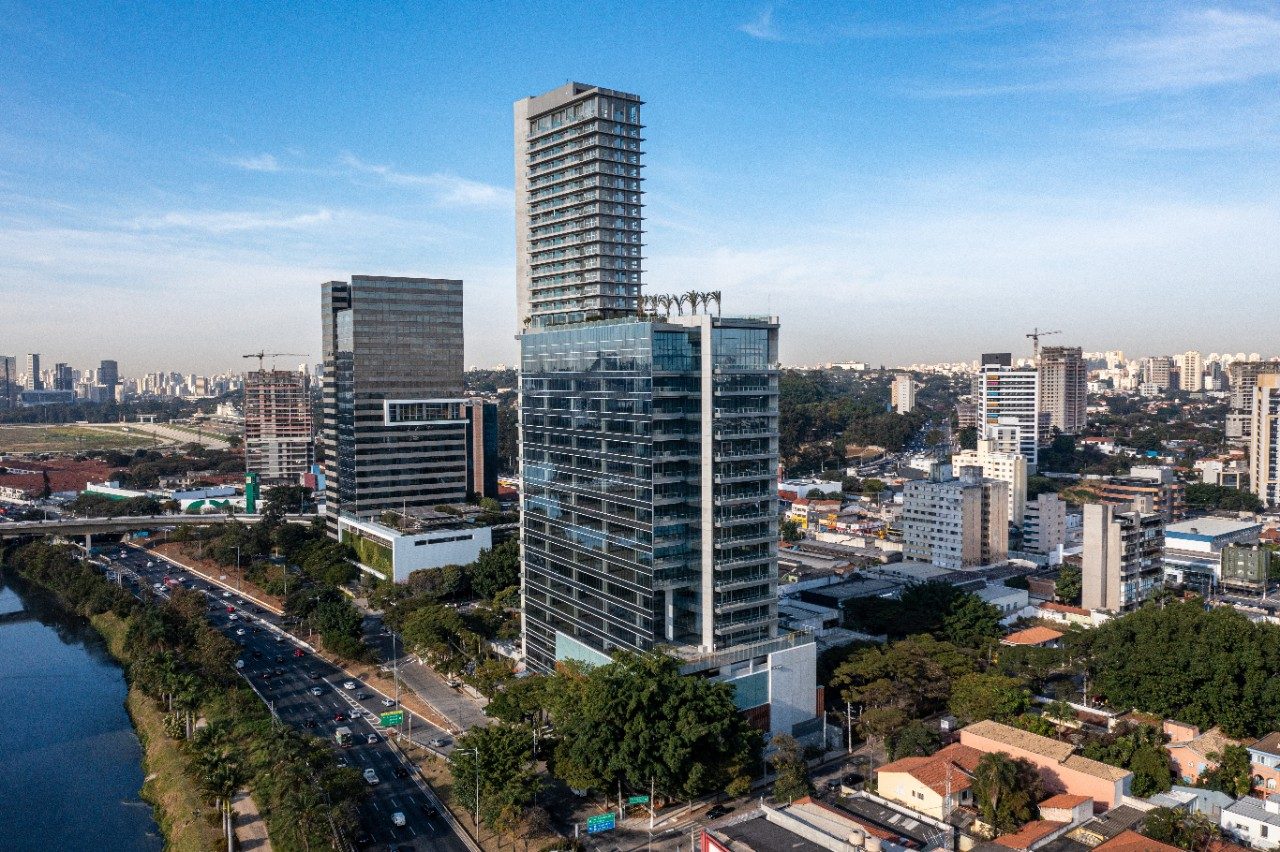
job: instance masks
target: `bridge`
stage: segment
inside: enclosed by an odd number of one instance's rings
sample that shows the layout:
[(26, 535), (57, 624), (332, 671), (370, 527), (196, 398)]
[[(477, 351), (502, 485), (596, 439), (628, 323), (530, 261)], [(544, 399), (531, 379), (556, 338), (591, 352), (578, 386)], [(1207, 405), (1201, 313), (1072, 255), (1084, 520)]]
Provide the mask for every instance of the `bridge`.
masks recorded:
[[(175, 515), (169, 514), (131, 517), (76, 518), (0, 523), (0, 540), (13, 538), (52, 535), (73, 536), (91, 536), (95, 534), (122, 533), (183, 525), (198, 526), (209, 526), (234, 521), (250, 524), (263, 518), (258, 514), (216, 515)], [(316, 515), (285, 515), (285, 520), (291, 523), (309, 524)]]

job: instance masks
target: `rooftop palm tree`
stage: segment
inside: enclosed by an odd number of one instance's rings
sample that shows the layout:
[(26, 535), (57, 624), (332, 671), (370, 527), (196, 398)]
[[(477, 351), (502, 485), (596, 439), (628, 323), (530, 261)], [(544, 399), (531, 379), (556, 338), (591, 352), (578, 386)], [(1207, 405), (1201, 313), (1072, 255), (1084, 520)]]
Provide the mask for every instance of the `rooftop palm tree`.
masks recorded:
[(689, 304), (690, 310), (690, 314), (696, 314), (698, 309), (699, 305), (703, 304), (702, 299), (702, 294), (698, 291), (691, 290), (684, 293), (682, 298)]

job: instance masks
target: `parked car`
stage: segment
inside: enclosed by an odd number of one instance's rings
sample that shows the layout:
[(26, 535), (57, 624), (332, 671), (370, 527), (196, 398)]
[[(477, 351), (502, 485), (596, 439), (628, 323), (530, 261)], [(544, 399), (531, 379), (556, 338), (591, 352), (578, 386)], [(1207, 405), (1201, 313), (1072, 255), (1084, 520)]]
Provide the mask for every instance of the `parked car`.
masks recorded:
[(733, 806), (717, 805), (706, 811), (706, 818), (711, 819), (718, 819), (725, 816), (730, 813), (735, 809)]
[(374, 768), (368, 768), (363, 771), (363, 776), (367, 783), (371, 786), (377, 785), (379, 783), (379, 779)]
[(404, 813), (399, 811), (397, 811), (392, 814), (392, 822), (397, 827), (404, 827), (406, 824), (406, 819)]

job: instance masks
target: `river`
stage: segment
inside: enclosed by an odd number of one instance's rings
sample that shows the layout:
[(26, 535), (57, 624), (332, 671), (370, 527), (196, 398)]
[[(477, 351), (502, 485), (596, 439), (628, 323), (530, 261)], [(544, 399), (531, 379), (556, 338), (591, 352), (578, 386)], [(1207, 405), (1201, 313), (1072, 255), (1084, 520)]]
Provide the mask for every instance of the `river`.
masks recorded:
[(121, 669), (107, 652), (101, 638), (80, 619), (67, 615), (38, 591), (10, 586), (0, 577), (0, 736), (0, 850), (161, 850), (164, 843), (147, 804), (140, 799), (142, 750), (123, 705), (127, 689)]

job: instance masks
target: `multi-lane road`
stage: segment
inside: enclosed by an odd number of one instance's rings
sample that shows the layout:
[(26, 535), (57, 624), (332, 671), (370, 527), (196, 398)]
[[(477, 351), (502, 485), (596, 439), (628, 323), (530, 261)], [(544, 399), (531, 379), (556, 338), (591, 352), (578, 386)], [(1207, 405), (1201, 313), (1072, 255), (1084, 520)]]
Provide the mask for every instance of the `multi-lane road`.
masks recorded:
[[(108, 546), (101, 558), (129, 584), (165, 597), (171, 590), (165, 579), (202, 592), (209, 600), (208, 618), (215, 627), (243, 647), (240, 671), (281, 722), (333, 742), (340, 759), (363, 773), (371, 769), (378, 779), (361, 811), (362, 833), (353, 840), (358, 848), (406, 848), (463, 852), (468, 848), (439, 811), (439, 803), (397, 748), (387, 742), (377, 714), (396, 709), (394, 701), (366, 684), (356, 682), (335, 666), (311, 653), (306, 643), (288, 633), (278, 617), (228, 589), (184, 571), (146, 551), (130, 547)], [(413, 740), (421, 742), (444, 739), (435, 749), (445, 751), (452, 747), (452, 737), (413, 715)], [(351, 730), (353, 744), (339, 749), (335, 737), (340, 726)], [(404, 825), (398, 827), (396, 814), (403, 815)]]

